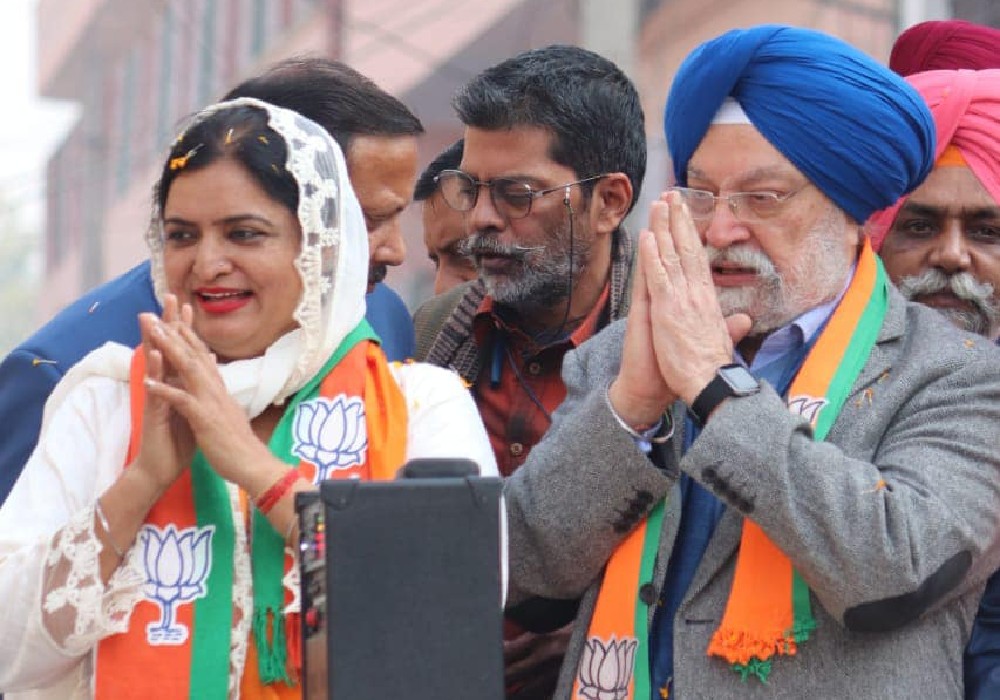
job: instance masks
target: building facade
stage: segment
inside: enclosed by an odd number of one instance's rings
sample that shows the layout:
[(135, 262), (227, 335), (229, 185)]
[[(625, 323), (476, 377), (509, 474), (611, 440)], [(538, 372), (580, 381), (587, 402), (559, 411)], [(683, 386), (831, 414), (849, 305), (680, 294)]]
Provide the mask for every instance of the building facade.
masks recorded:
[[(146, 255), (142, 236), (148, 224), (150, 195), (157, 168), (182, 119), (273, 62), (292, 55), (319, 54), (346, 61), (412, 107), (428, 130), (421, 142), (421, 166), (462, 133), (449, 104), (456, 89), (480, 70), (522, 50), (557, 42), (586, 44), (618, 61), (635, 78), (643, 98), (650, 144), (649, 172), (631, 227), (641, 226), (646, 206), (667, 183), (669, 170), (661, 124), (665, 97), (673, 74), (683, 57), (697, 44), (732, 27), (772, 21), (807, 26), (839, 35), (883, 61), (900, 26), (901, 0), (613, 0), (505, 0), (444, 2), (431, 0), (39, 0), (39, 85), (41, 94), (80, 103), (82, 115), (48, 163), (45, 249), (46, 287), (39, 305), (39, 320), (46, 319), (85, 290), (128, 269)], [(391, 271), (388, 281), (414, 306), (429, 294), (431, 269), (423, 247), (418, 213), (412, 210), (403, 221), (410, 253), (403, 269)]]

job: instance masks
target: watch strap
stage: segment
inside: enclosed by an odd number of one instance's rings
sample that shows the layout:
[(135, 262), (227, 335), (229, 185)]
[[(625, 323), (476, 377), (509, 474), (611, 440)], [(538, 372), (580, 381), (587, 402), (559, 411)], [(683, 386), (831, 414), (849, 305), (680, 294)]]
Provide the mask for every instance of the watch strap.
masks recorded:
[(699, 428), (703, 427), (714, 410), (726, 399), (737, 396), (748, 395), (747, 392), (738, 391), (722, 373), (726, 370), (741, 370), (749, 374), (743, 366), (735, 363), (720, 367), (715, 376), (697, 396), (688, 408), (688, 413)]

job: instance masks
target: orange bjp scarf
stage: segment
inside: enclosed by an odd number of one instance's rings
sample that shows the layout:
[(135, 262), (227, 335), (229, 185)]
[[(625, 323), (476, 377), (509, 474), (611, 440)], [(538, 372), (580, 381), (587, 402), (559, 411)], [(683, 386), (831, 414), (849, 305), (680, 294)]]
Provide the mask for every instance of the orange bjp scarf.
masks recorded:
[[(750, 675), (766, 682), (775, 655), (795, 655), (797, 644), (806, 641), (815, 628), (808, 589), (786, 556), (752, 520), (744, 519), (733, 584), (721, 624), (711, 639), (707, 654), (723, 658), (745, 681)], [(652, 578), (665, 504), (662, 500), (639, 526), (618, 546), (607, 565), (578, 669), (572, 697), (576, 699), (604, 697), (629, 700), (650, 698), (649, 640), (649, 607), (638, 598), (639, 587)], [(814, 440), (822, 441), (832, 426), (876, 342), (888, 304), (888, 284), (884, 269), (866, 240), (851, 283), (793, 381), (786, 400), (790, 411), (807, 419), (813, 426)]]
[[(233, 623), (233, 550), (246, 544), (235, 540), (234, 507), (225, 482), (215, 474), (199, 450), (190, 466), (150, 511), (134, 545), (142, 548), (147, 580), (143, 597), (131, 612), (129, 631), (103, 639), (98, 646), (95, 667), (96, 698), (156, 697), (161, 698), (228, 697), (231, 660), (231, 638)], [(290, 400), (268, 444), (272, 452), (315, 484), (319, 477), (391, 480), (406, 458), (408, 414), (404, 398), (369, 325), (364, 321), (345, 339), (318, 374)], [(254, 510), (250, 530), (254, 606), (251, 638), (240, 689), (241, 697), (256, 700), (302, 697), (297, 675), (301, 667), (299, 612), (285, 614), (285, 608), (296, 596), (283, 585), (283, 579), (297, 563), (290, 549), (262, 515)], [(131, 437), (126, 465), (138, 454), (142, 428), (144, 357), (141, 347), (134, 353), (130, 374)]]

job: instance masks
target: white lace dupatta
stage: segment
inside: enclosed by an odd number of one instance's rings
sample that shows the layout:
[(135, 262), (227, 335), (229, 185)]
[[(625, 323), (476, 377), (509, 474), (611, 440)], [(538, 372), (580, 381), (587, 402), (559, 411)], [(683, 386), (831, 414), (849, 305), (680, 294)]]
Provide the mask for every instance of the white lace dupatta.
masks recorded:
[[(361, 208), (349, 183), (346, 162), (338, 144), (322, 127), (294, 112), (251, 98), (241, 98), (209, 106), (191, 119), (186, 129), (218, 111), (238, 106), (255, 106), (267, 112), (269, 126), (283, 138), (287, 152), (286, 168), (296, 180), (299, 192), (298, 217), (302, 232), (301, 250), (294, 263), (304, 291), (293, 315), (300, 327), (277, 339), (261, 357), (237, 361), (219, 367), (230, 394), (243, 406), (250, 418), (260, 414), (269, 404), (280, 403), (301, 388), (323, 365), (342, 340), (364, 318), (369, 254), (367, 232)], [(110, 343), (92, 352), (66, 375), (47, 402), (45, 413), (47, 418), (71, 390), (85, 378), (96, 375), (127, 381), (130, 352)], [(154, 199), (146, 240), (150, 250), (152, 276), (157, 299), (162, 302), (168, 290), (164, 271), (162, 215)]]
[[(364, 318), (368, 263), (368, 241), (363, 215), (349, 183), (345, 161), (339, 146), (323, 128), (295, 113), (247, 97), (209, 107), (193, 117), (191, 125), (220, 110), (238, 106), (253, 106), (267, 112), (269, 126), (283, 138), (287, 151), (286, 167), (299, 185), (298, 217), (302, 232), (301, 249), (293, 265), (302, 282), (303, 294), (293, 314), (300, 327), (276, 339), (261, 357), (227, 363), (219, 368), (228, 390), (252, 419), (273, 403), (282, 403), (318, 372), (341, 341)], [(93, 531), (93, 506), (77, 512), (57, 535), (46, 557), (44, 610), (70, 610), (49, 631), (69, 654), (82, 654), (105, 635), (125, 630), (131, 609), (141, 596), (142, 568), (137, 548), (129, 550), (126, 560), (105, 587), (98, 577), (99, 544)], [(66, 374), (47, 402), (42, 427), (43, 440), (52, 415), (73, 389), (89, 377), (105, 377), (121, 383), (126, 393), (132, 349), (111, 342), (92, 352)], [(238, 669), (242, 666), (251, 608), (249, 562), (246, 551), (238, 545), (234, 566), (234, 605), (243, 612), (232, 633), (233, 661), (230, 692), (238, 688)], [(146, 237), (151, 252), (152, 274), (157, 298), (162, 302), (167, 291), (161, 214), (154, 200), (151, 224)], [(244, 541), (246, 536), (237, 517), (237, 541)], [(234, 510), (239, 508), (237, 490), (230, 488)]]
[[(277, 340), (262, 357), (231, 363), (220, 368), (231, 392), (253, 417), (272, 403), (280, 403), (304, 385), (323, 365), (342, 340), (364, 317), (369, 255), (367, 233), (362, 211), (349, 182), (345, 159), (337, 143), (322, 127), (294, 112), (251, 98), (241, 98), (208, 107), (194, 117), (187, 128), (218, 111), (238, 106), (255, 106), (267, 112), (269, 126), (283, 138), (287, 152), (286, 168), (296, 180), (299, 192), (298, 217), (302, 231), (302, 245), (294, 264), (303, 285), (303, 294), (293, 315), (300, 327)], [(151, 252), (152, 274), (156, 296), (161, 302), (167, 290), (163, 264), (162, 215), (154, 205), (147, 241)]]

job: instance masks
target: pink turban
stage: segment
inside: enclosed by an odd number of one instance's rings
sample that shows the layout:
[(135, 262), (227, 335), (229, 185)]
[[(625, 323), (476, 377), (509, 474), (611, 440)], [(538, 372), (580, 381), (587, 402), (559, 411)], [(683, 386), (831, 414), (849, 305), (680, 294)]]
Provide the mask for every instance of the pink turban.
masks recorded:
[(966, 69), (981, 70), (1000, 67), (1000, 30), (960, 20), (922, 22), (910, 27), (897, 38), (892, 50), (889, 63), (890, 69), (903, 76), (931, 70), (941, 70)]
[[(995, 201), (1000, 202), (1000, 69), (978, 71), (968, 70), (943, 70), (920, 73), (905, 78), (926, 100), (932, 112), (937, 135), (935, 159), (950, 145), (954, 145), (961, 153), (969, 167)], [(874, 248), (878, 250), (901, 205), (905, 200), (905, 196), (891, 207), (875, 213), (868, 222)]]

